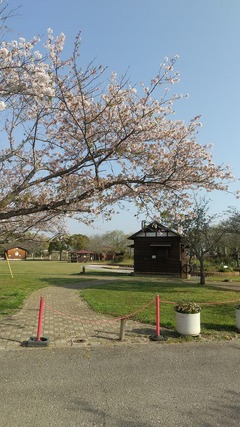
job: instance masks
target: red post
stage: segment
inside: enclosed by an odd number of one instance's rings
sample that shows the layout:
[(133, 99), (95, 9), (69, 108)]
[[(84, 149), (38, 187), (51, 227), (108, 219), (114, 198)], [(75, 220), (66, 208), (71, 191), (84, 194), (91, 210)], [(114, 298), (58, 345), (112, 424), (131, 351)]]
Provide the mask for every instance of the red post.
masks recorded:
[(40, 297), (40, 302), (39, 315), (38, 324), (37, 337), (37, 341), (40, 341), (41, 334), (42, 328), (42, 321), (44, 306), (44, 298), (42, 297)]
[(160, 336), (160, 299), (159, 295), (156, 295), (156, 335), (157, 337)]
[(165, 341), (167, 338), (161, 335), (160, 334), (160, 299), (159, 295), (156, 295), (156, 335), (149, 337), (154, 341)]

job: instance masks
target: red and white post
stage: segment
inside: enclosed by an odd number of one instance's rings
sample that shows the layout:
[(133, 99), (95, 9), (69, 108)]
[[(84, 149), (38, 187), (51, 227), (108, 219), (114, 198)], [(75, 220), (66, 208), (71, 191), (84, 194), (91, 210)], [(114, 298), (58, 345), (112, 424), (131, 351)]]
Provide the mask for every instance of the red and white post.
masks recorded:
[(25, 345), (29, 347), (43, 347), (47, 346), (49, 342), (48, 338), (43, 337), (41, 336), (42, 332), (43, 313), (44, 311), (44, 298), (42, 297), (40, 297), (40, 303), (38, 320), (37, 337), (30, 337), (30, 339), (29, 340), (25, 342)]
[(156, 295), (156, 335), (149, 337), (152, 339), (150, 340), (157, 341), (166, 340), (167, 338), (162, 336), (160, 332), (160, 299), (159, 295)]
[(37, 337), (37, 341), (40, 341), (41, 337), (42, 327), (42, 322), (44, 307), (44, 298), (42, 297), (40, 297), (40, 301), (39, 314), (38, 322)]

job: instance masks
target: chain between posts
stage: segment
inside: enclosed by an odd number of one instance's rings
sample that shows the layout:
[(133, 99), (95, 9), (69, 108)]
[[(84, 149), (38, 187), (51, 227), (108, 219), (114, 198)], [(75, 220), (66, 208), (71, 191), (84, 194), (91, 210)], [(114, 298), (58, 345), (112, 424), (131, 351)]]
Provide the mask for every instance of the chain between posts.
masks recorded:
[(149, 302), (137, 310), (129, 314), (111, 319), (93, 320), (88, 320), (81, 318), (77, 316), (73, 316), (62, 312), (59, 310), (55, 309), (52, 307), (46, 304), (45, 303), (45, 307), (54, 312), (65, 317), (70, 318), (73, 320), (78, 320), (82, 322), (83, 323), (88, 323), (99, 324), (112, 322), (124, 320), (128, 319), (146, 308), (155, 302), (155, 299), (154, 299)]
[[(46, 308), (57, 314), (70, 319), (82, 322), (82, 323), (99, 324), (121, 321), (120, 330), (120, 341), (124, 341), (126, 322), (126, 320), (129, 319), (136, 314), (148, 307), (156, 301), (156, 335), (150, 338), (157, 341), (165, 338), (160, 335), (160, 299), (158, 294), (155, 299), (152, 300), (140, 308), (133, 312), (119, 317), (109, 319), (93, 320), (89, 320), (81, 318), (77, 316), (73, 316), (69, 314), (64, 313), (46, 304), (45, 303), (45, 308)], [(40, 301), (39, 322), (38, 324), (37, 341), (41, 341), (40, 338), (42, 323), (42, 316), (44, 303), (43, 301), (43, 297), (41, 297)], [(236, 303), (240, 301), (240, 298), (235, 300), (216, 302), (217, 301), (211, 302), (207, 302), (197, 303), (200, 305), (210, 306), (213, 305), (225, 305), (233, 303)], [(176, 305), (177, 303), (173, 301), (161, 300), (161, 303), (166, 304)]]
[[(119, 317), (109, 319), (95, 320), (89, 320), (81, 318), (77, 316), (73, 316), (69, 314), (64, 313), (46, 304), (45, 303), (45, 308), (47, 308), (52, 311), (64, 317), (70, 318), (74, 320), (78, 320), (82, 322), (83, 323), (93, 323), (97, 324), (106, 323), (124, 320), (131, 318), (133, 316), (146, 308), (155, 302), (155, 298), (137, 310), (129, 314), (124, 315)], [(197, 304), (201, 305), (224, 305), (240, 302), (240, 298), (236, 300), (225, 301), (219, 302), (203, 302)], [(176, 305), (177, 303), (178, 302), (163, 300), (161, 298), (161, 303), (168, 304)]]
[[(240, 299), (236, 299), (238, 300), (234, 300), (219, 302), (202, 302), (198, 303), (198, 302), (196, 303), (202, 306), (203, 305), (224, 305), (240, 302)], [(162, 300), (161, 299), (161, 303), (176, 305), (177, 303), (177, 302)]]

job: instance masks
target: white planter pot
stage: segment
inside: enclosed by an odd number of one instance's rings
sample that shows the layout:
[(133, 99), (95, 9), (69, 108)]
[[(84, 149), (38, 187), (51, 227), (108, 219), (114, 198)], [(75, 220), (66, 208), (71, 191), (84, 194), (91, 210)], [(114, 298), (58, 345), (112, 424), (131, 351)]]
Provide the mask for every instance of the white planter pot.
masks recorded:
[(240, 331), (240, 309), (235, 309), (236, 321), (236, 326), (239, 331)]
[(200, 312), (191, 314), (189, 313), (182, 313), (176, 312), (176, 329), (179, 334), (189, 336), (197, 336), (199, 335), (201, 330), (200, 327)]

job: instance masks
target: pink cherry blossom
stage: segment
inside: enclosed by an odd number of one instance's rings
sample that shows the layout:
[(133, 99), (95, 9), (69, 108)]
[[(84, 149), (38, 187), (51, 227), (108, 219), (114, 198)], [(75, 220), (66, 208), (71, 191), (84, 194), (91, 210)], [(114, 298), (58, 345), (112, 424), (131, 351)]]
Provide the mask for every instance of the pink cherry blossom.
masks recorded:
[(190, 191), (201, 188), (227, 190), (228, 181), (233, 178), (228, 167), (214, 164), (210, 146), (198, 144), (196, 138), (200, 125), (200, 117), (196, 117), (188, 124), (183, 121), (173, 119), (173, 104), (183, 96), (177, 94), (170, 96), (168, 88), (179, 81), (179, 75), (175, 70), (176, 57), (169, 61), (166, 57), (158, 73), (148, 85), (133, 86), (124, 78), (119, 78), (115, 72), (108, 77), (106, 69), (91, 64), (83, 71), (81, 67), (78, 36), (72, 57), (63, 59), (65, 34), (55, 37), (50, 29), (47, 40), (41, 50), (39, 37), (27, 42), (22, 37), (19, 41), (2, 42), (0, 49), (0, 99), (1, 121), (0, 182), (0, 208), (1, 230), (3, 234), (14, 227), (25, 229), (33, 227), (45, 227), (48, 221), (63, 217), (67, 214), (89, 223), (99, 212), (109, 217), (120, 202), (134, 202), (138, 209), (155, 212), (171, 212), (175, 214), (183, 211), (191, 204)]

